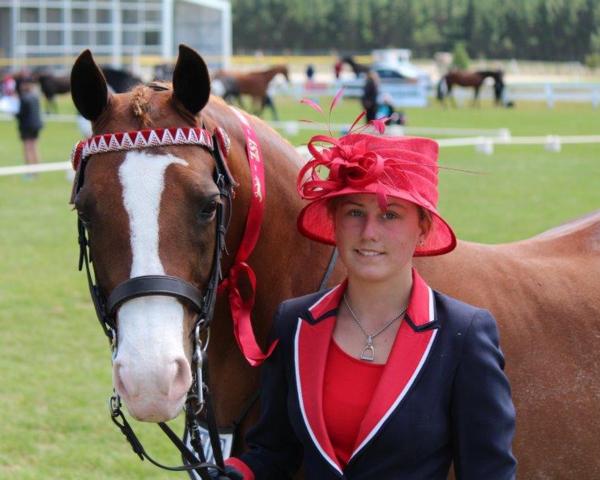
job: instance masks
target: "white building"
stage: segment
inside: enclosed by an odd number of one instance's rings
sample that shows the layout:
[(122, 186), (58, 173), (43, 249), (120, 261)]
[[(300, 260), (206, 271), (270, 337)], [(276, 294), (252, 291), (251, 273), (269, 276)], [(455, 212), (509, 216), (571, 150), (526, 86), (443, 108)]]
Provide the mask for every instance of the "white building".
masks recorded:
[(211, 67), (226, 67), (231, 53), (231, 4), (225, 0), (0, 0), (0, 59), (10, 66), (17, 67), (27, 64), (68, 65), (72, 58), (88, 47), (104, 63), (119, 67), (126, 63), (134, 63), (142, 56), (153, 56), (166, 62), (174, 58), (179, 44), (184, 43), (200, 52)]

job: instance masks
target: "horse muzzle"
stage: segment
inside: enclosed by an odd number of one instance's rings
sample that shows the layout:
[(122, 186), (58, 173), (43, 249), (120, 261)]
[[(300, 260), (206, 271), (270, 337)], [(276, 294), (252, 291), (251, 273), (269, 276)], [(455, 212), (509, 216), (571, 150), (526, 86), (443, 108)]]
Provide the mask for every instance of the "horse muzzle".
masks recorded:
[(113, 384), (131, 415), (138, 420), (152, 422), (167, 421), (177, 416), (181, 411), (192, 383), (192, 377), (190, 363), (185, 353), (183, 328), (184, 320), (183, 306), (175, 299), (169, 297), (151, 296), (131, 300), (122, 305), (118, 314), (119, 329), (118, 350), (113, 365)]

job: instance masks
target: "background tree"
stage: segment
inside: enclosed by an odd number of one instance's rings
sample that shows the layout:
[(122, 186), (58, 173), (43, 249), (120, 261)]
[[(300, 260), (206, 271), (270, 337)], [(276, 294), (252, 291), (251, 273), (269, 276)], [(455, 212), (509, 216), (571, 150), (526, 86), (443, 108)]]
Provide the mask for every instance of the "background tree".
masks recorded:
[(452, 54), (453, 58), (451, 67), (455, 69), (462, 70), (467, 70), (470, 63), (470, 59), (465, 46), (464, 42), (457, 42), (453, 50)]
[(416, 57), (431, 57), (436, 51), (450, 51), (459, 42), (463, 42), (468, 54), (472, 57), (583, 61), (587, 54), (595, 54), (595, 39), (600, 33), (600, 0), (469, 0), (232, 0), (234, 52), (245, 53), (257, 51), (284, 53), (289, 51), (313, 53), (329, 53), (333, 50), (343, 53), (367, 53), (374, 48), (396, 47), (411, 48)]

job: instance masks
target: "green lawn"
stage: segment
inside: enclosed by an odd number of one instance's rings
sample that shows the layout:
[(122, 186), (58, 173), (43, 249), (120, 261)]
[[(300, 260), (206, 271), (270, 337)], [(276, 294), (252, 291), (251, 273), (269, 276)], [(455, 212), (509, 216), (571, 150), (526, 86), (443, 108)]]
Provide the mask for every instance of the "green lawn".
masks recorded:
[[(165, 473), (137, 459), (109, 419), (106, 403), (111, 387), (109, 351), (97, 322), (87, 293), (84, 274), (76, 271), (77, 256), (74, 215), (67, 203), (70, 186), (64, 172), (43, 174), (31, 182), (17, 176), (0, 178), (0, 348), (2, 432), (0, 436), (0, 478), (23, 479), (135, 479), (188, 478), (183, 475)], [(491, 157), (479, 154), (471, 147), (442, 149), (441, 165), (477, 171), (478, 175), (442, 171), (440, 180), (441, 211), (455, 227), (460, 238), (485, 242), (505, 242), (531, 236), (568, 220), (600, 208), (600, 145), (566, 145), (560, 154), (546, 152), (542, 146), (500, 146)], [(551, 111), (541, 104), (520, 104), (514, 109), (496, 109), (486, 105), (478, 109), (444, 109), (437, 107), (406, 111), (410, 126), (485, 128), (509, 128), (513, 135), (600, 134), (600, 114), (590, 106), (560, 104)], [(45, 162), (66, 161), (79, 134), (73, 124), (49, 122), (41, 137), (41, 151)], [(13, 122), (0, 122), (0, 165), (15, 165), (21, 162), (21, 148)], [(139, 427), (150, 450), (167, 462), (177, 462), (176, 454), (151, 429)], [(283, 119), (317, 118), (311, 109), (290, 100), (276, 99)], [(358, 111), (357, 101), (344, 101), (334, 114), (333, 122), (350, 122)], [(290, 138), (295, 145), (306, 141), (310, 132)], [(67, 111), (66, 99), (62, 99), (62, 111)]]

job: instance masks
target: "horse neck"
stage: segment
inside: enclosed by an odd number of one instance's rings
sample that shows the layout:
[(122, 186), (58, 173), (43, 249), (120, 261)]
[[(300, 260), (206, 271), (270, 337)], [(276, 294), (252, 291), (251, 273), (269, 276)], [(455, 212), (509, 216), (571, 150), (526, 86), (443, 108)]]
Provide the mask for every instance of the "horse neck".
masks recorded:
[[(316, 289), (324, 272), (331, 249), (306, 239), (298, 233), (296, 225), (297, 216), (303, 204), (296, 191), (296, 177), (303, 160), (291, 145), (263, 122), (250, 117), (259, 141), (265, 170), (264, 215), (258, 242), (249, 262), (255, 270), (258, 282), (258, 295), (266, 294), (270, 297), (276, 297), (280, 300)], [(238, 120), (232, 112), (221, 118), (220, 124), (231, 134), (233, 144), (230, 168), (239, 185), (234, 203), (234, 216), (227, 244), (231, 255), (226, 259), (225, 266), (230, 266), (243, 234), (247, 215), (236, 215), (235, 212), (247, 212), (250, 205), (252, 181), (245, 151), (245, 140)], [(315, 259), (319, 268), (311, 269), (293, 282), (275, 281), (273, 267), (280, 267), (282, 278), (302, 271), (313, 254)], [(264, 308), (269, 319), (272, 315), (273, 301), (261, 302), (257, 301), (257, 318), (260, 309)], [(262, 285), (269, 285), (266, 291)]]
[(496, 71), (480, 71), (478, 72), (482, 77), (484, 79), (490, 77), (494, 79), (496, 82), (500, 81), (501, 77), (501, 76), (500, 72)]
[[(256, 293), (255, 304), (252, 310), (252, 327), (259, 344), (265, 347), (273, 316), (278, 304), (288, 298), (316, 290), (326, 267), (331, 249), (301, 237), (296, 228), (296, 219), (302, 203), (296, 192), (295, 181), (300, 165), (299, 155), (291, 145), (262, 122), (250, 116), (252, 125), (257, 135), (262, 153), (265, 170), (264, 213), (259, 239), (253, 252), (248, 261), (256, 276)], [(214, 322), (211, 332), (211, 345), (220, 345), (211, 351), (210, 365), (212, 378), (230, 378), (235, 379), (228, 388), (217, 384), (213, 389), (219, 422), (227, 423), (239, 415), (246, 400), (251, 397), (258, 387), (257, 369), (251, 369), (240, 354), (231, 354), (237, 347), (232, 332), (228, 301), (226, 295), (221, 295), (217, 304), (218, 321)], [(226, 243), (229, 253), (224, 260), (224, 275), (227, 276), (238, 251), (243, 234), (252, 193), (252, 183), (245, 148), (245, 140), (239, 120), (224, 103), (214, 99), (209, 105), (209, 110), (218, 109), (218, 124), (228, 132), (232, 141), (231, 154), (228, 161), (232, 173), (239, 184), (233, 206), (233, 217)], [(242, 281), (240, 287), (243, 296), (247, 299), (248, 289), (247, 282)]]
[(267, 84), (279, 73), (283, 74), (282, 70), (279, 68), (272, 68), (262, 73), (263, 79)]

